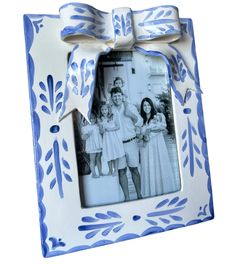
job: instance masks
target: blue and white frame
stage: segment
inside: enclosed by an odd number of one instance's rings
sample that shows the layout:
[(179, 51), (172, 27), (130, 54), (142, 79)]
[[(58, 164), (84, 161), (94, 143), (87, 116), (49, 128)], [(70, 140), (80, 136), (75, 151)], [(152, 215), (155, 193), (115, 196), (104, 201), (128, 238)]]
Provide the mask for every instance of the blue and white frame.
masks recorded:
[[(177, 8), (170, 6), (157, 7), (135, 12), (127, 8), (121, 15), (121, 10), (115, 10), (111, 13), (102, 12), (88, 5), (75, 3), (63, 6), (60, 11), (61, 15), (24, 15), (24, 22), (30, 99), (37, 183), (38, 203), (40, 218), (41, 241), (43, 256), (49, 257), (108, 244), (195, 224), (213, 219), (214, 215), (210, 175), (200, 87), (193, 29), (191, 19), (177, 19)], [(177, 142), (182, 186), (180, 191), (166, 195), (126, 203), (90, 208), (81, 208), (73, 128), (71, 110), (76, 109), (83, 110), (88, 120), (92, 98), (96, 65), (100, 54), (108, 52), (112, 49), (119, 49), (122, 42), (129, 49), (153, 56), (161, 56), (165, 61), (168, 67), (170, 81), (172, 88), (172, 97), (175, 120)], [(64, 9), (70, 10), (70, 17), (64, 16), (66, 26), (62, 30), (60, 20)], [(94, 37), (86, 46), (78, 34)], [(78, 102), (73, 102), (74, 98), (81, 102), (89, 94), (86, 104), (77, 106)], [(73, 55), (67, 65), (67, 55), (72, 51)], [(113, 27), (107, 27), (109, 17), (113, 23)], [(165, 42), (156, 42), (157, 39), (163, 40), (160, 35), (164, 35)], [(139, 26), (141, 34), (137, 34)], [(119, 39), (124, 34), (124, 40)]]

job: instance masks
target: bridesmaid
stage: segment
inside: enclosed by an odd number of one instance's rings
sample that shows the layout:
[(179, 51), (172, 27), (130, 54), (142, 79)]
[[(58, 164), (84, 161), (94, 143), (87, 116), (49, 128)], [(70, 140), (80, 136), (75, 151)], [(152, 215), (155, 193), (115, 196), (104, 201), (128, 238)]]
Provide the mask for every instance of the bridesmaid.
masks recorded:
[(141, 115), (143, 119), (143, 125), (141, 129), (141, 136), (138, 137), (143, 140), (143, 146), (140, 151), (141, 167), (141, 178), (142, 194), (144, 197), (148, 197), (165, 194), (171, 192), (173, 192), (177, 190), (175, 182), (175, 179), (169, 158), (167, 149), (163, 135), (163, 133), (166, 129), (166, 123), (164, 115), (156, 112), (154, 105), (151, 99), (146, 97), (142, 100), (141, 105)]

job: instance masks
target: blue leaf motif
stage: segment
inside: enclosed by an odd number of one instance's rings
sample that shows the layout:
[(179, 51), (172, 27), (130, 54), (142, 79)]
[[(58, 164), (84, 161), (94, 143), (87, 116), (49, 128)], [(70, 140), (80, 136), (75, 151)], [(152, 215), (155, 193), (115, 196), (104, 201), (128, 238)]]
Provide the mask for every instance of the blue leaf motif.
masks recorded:
[(79, 23), (76, 27), (78, 29), (80, 29), (84, 27), (85, 23), (83, 22)]
[(187, 164), (189, 159), (187, 155), (183, 163), (183, 167), (185, 168)]
[(179, 201), (179, 197), (176, 197), (172, 199), (168, 205), (169, 206), (173, 205), (177, 202)]
[(159, 208), (163, 207), (165, 205), (169, 202), (169, 199), (166, 199), (162, 201), (156, 206), (156, 209)]
[(78, 68), (78, 64), (75, 62), (74, 61), (71, 65), (71, 67), (75, 72)]
[(166, 25), (170, 30), (174, 30), (174, 26), (172, 25), (166, 24)]
[(98, 221), (99, 220), (89, 216), (84, 216), (86, 217), (82, 217), (82, 221), (84, 222), (93, 223)]
[(62, 157), (62, 162), (65, 167), (65, 168), (70, 169), (70, 166), (68, 162), (63, 158)]
[(130, 28), (127, 28), (127, 35), (131, 33), (132, 31), (132, 27), (128, 27)]
[(185, 138), (187, 134), (187, 130), (185, 129), (182, 135), (182, 139), (186, 139)]
[(177, 205), (175, 206), (178, 207), (183, 205), (187, 202), (187, 198), (182, 199), (184, 200), (179, 201)]
[(166, 29), (162, 27), (158, 27), (159, 30), (164, 32)]
[(56, 99), (56, 103), (62, 98), (63, 94), (62, 92), (61, 92), (57, 94)]
[(119, 36), (121, 36), (121, 34), (120, 30), (116, 28), (115, 30), (115, 34)]
[(42, 90), (46, 92), (46, 88), (45, 84), (41, 81), (40, 83), (39, 81), (39, 85)]
[(193, 145), (195, 150), (199, 155), (200, 153), (200, 151), (196, 144)]
[(111, 231), (113, 228), (114, 227), (109, 227), (109, 228), (103, 231), (102, 234), (103, 236), (107, 236)]
[(195, 158), (197, 164), (200, 169), (202, 169), (202, 164), (198, 158)]
[(120, 17), (117, 15), (115, 15), (114, 19), (115, 17), (115, 21), (116, 20), (120, 22), (121, 22)]
[(121, 27), (119, 23), (116, 23), (115, 26), (116, 29), (121, 29)]
[(80, 8), (74, 8), (75, 11), (79, 13), (84, 13), (86, 11), (84, 9)]
[(48, 101), (45, 95), (44, 94), (40, 94), (40, 96), (39, 96), (41, 100), (45, 102), (46, 104)]
[(56, 106), (56, 113), (60, 110), (62, 106), (62, 102), (59, 102)]
[(50, 189), (53, 189), (54, 185), (55, 187), (56, 182), (56, 178), (54, 178), (50, 183)]
[(62, 145), (65, 151), (68, 151), (68, 146), (66, 140), (65, 142), (65, 138), (64, 140), (63, 138)]
[(43, 112), (48, 113), (46, 114), (51, 114), (50, 110), (49, 110), (44, 104), (41, 108)]
[(165, 13), (164, 17), (167, 17), (171, 15), (173, 13), (171, 12), (173, 11), (169, 10)]
[(186, 140), (182, 148), (183, 153), (186, 149), (187, 147), (187, 142)]
[(90, 30), (94, 30), (96, 27), (96, 25), (94, 24), (90, 24), (92, 25), (89, 25), (87, 29)]
[(117, 213), (112, 211), (108, 211), (107, 213), (110, 217), (115, 218), (121, 218), (121, 216)]
[(96, 235), (100, 230), (95, 230), (87, 234), (86, 233), (86, 237), (85, 235), (86, 239), (90, 239)]
[(192, 126), (192, 130), (195, 135), (197, 135), (197, 132), (194, 126)]
[(121, 224), (121, 225), (114, 228), (113, 231), (113, 232), (117, 233), (118, 232), (123, 228), (125, 224)]
[(147, 222), (152, 225), (155, 226), (158, 224), (157, 222), (149, 219), (146, 219)]
[(153, 11), (150, 11), (144, 19), (143, 21), (146, 21), (153, 13)]
[(61, 88), (62, 84), (62, 81), (59, 81), (56, 83), (55, 90), (56, 91)]
[(87, 94), (89, 90), (89, 85), (86, 85), (82, 90), (82, 97), (85, 97)]
[(63, 173), (65, 178), (68, 182), (72, 182), (72, 180), (71, 176), (64, 172)]
[(101, 213), (96, 213), (95, 216), (96, 218), (101, 219), (110, 219), (111, 217), (105, 214)]
[(78, 84), (77, 77), (74, 75), (72, 75), (71, 79), (74, 85), (77, 86), (78, 86)]
[(160, 11), (155, 17), (155, 19), (159, 18), (160, 17), (164, 14), (164, 10)]
[(105, 30), (105, 28), (101, 28), (103, 29), (99, 29), (98, 31), (101, 35)]
[(47, 153), (45, 157), (45, 161), (47, 161), (51, 158), (52, 154), (52, 149), (50, 149)]
[(53, 164), (51, 162), (47, 169), (46, 173), (48, 176), (51, 172), (53, 168)]
[(171, 218), (175, 221), (181, 221), (184, 219), (182, 217), (173, 215), (170, 215)]
[(159, 218), (163, 223), (167, 224), (171, 223), (170, 222), (168, 219), (164, 218)]
[(85, 74), (85, 81), (87, 81), (90, 75), (90, 71), (88, 69)]
[(185, 96), (185, 102), (186, 102), (190, 99), (192, 94), (191, 90), (188, 89)]

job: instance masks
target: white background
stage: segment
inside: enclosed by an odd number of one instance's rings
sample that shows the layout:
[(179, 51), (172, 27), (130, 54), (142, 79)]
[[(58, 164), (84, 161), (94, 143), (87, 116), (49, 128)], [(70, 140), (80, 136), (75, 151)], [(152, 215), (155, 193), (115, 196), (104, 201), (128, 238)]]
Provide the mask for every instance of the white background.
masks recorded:
[(236, 71), (235, 62), (236, 58), (235, 33), (235, 10), (233, 6), (234, 1), (227, 0), (221, 1), (196, 1), (190, 0), (176, 1), (130, 0), (108, 1), (93, 0), (84, 2), (89, 3), (102, 10), (109, 11), (114, 7), (121, 6), (129, 6), (134, 9), (142, 9), (163, 4), (173, 4), (179, 7), (181, 17), (189, 17), (193, 18), (201, 84), (203, 92), (203, 101), (213, 188), (213, 192), (216, 218), (212, 221), (193, 226), (106, 246), (52, 258), (44, 259), (41, 254), (36, 188), (29, 103), (22, 14), (27, 13), (41, 13), (58, 14), (58, 8), (66, 1), (58, 0), (30, 0), (12, 1), (1, 2), (1, 11), (0, 20), (1, 24), (0, 51), (1, 78), (0, 101), (1, 126), (0, 133), (1, 174), (0, 193), (0, 265), (23, 265), (28, 266), (55, 265), (59, 266), (90, 265), (181, 265), (235, 265), (236, 209), (235, 203), (236, 177), (235, 171), (236, 161), (235, 153), (236, 149), (235, 136), (236, 92), (235, 83)]

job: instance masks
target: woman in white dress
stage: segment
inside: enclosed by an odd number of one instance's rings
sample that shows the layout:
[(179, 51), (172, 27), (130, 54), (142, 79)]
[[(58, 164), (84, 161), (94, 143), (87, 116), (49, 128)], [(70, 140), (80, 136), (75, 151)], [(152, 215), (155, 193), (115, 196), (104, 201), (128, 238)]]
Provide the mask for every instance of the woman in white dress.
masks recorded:
[(108, 175), (118, 175), (118, 159), (124, 156), (125, 154), (123, 145), (120, 132), (120, 126), (118, 117), (116, 116), (112, 113), (110, 105), (105, 102), (102, 102), (100, 108), (100, 119), (99, 121), (100, 131), (102, 134), (103, 143), (102, 148), (102, 156), (104, 161), (108, 162), (109, 171)]
[(141, 115), (143, 119), (143, 125), (141, 129), (141, 137), (138, 137), (144, 141), (140, 151), (141, 167), (141, 184), (142, 194), (144, 197), (148, 197), (160, 195), (167, 193), (172, 192), (176, 190), (175, 179), (169, 158), (167, 149), (163, 135), (163, 133), (166, 129), (166, 123), (164, 115), (156, 112), (153, 102), (150, 98), (143, 98), (141, 105)]

